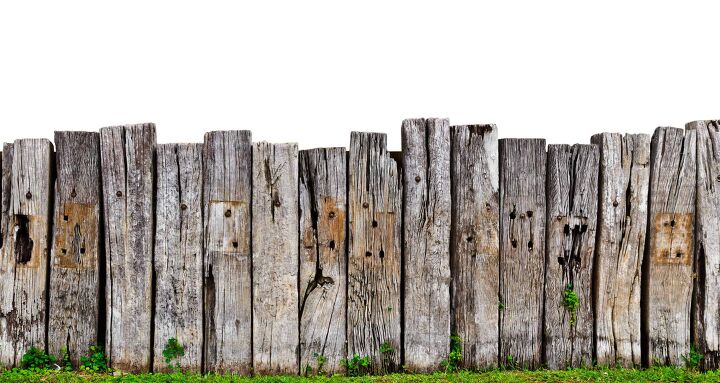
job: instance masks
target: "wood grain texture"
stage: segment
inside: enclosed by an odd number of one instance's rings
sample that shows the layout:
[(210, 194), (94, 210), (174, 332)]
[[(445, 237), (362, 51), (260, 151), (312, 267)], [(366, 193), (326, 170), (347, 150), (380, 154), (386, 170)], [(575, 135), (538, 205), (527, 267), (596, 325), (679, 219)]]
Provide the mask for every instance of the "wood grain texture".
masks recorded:
[(450, 236), (451, 210), (450, 155), (450, 132), (448, 119), (410, 119), (402, 122), (403, 165), (405, 174), (403, 182), (404, 199), (403, 240), (404, 268), (404, 366), (407, 371), (427, 372), (436, 370), (449, 351), (450, 323)]
[(322, 355), (327, 358), (323, 367), (324, 372), (331, 374), (345, 372), (342, 363), (346, 357), (346, 319), (347, 257), (346, 242), (347, 204), (346, 149), (341, 147), (306, 150), (300, 151), (299, 168), (300, 243), (299, 310), (300, 332), (300, 361), (301, 373), (305, 373), (309, 365), (313, 373), (319, 373), (319, 367), (315, 355)]
[(203, 333), (202, 302), (203, 284), (202, 165), (202, 144), (165, 144), (157, 146), (157, 180), (155, 250), (154, 268), (155, 272), (155, 285), (154, 350), (153, 371), (171, 371), (162, 354), (168, 339), (175, 338), (184, 348), (184, 355), (173, 362), (173, 367), (179, 366), (182, 371), (201, 372)]
[(55, 186), (53, 241), (51, 252), (48, 340), (48, 351), (51, 355), (62, 356), (63, 349), (67, 351), (73, 364), (77, 366), (81, 356), (87, 355), (90, 345), (98, 345), (100, 289), (100, 213), (101, 205), (99, 132), (55, 132), (57, 178)]
[(545, 223), (546, 201), (545, 194), (546, 162), (545, 139), (500, 139), (499, 144), (500, 174), (499, 182), (500, 198), (500, 309), (500, 363), (511, 364), (521, 368), (538, 368), (541, 361), (544, 271), (545, 255)]
[(592, 136), (591, 143), (598, 145), (600, 153), (598, 223), (594, 269), (595, 329), (597, 363), (604, 366), (629, 368), (641, 365), (641, 317), (640, 306), (642, 265), (647, 234), (650, 146), (650, 136), (646, 134), (631, 134), (603, 133)]
[(687, 129), (697, 131), (697, 163), (695, 249), (694, 271), (696, 275), (693, 311), (694, 332), (693, 341), (699, 352), (703, 354), (703, 366), (705, 370), (720, 369), (720, 189), (720, 129), (720, 121), (695, 121), (688, 124)]
[(682, 355), (687, 355), (690, 349), (692, 280), (693, 245), (696, 181), (696, 130), (688, 129), (685, 133), (681, 128), (657, 128), (651, 142), (649, 205), (649, 255), (645, 260), (647, 264), (646, 306), (647, 352), (649, 364), (683, 365)]
[[(393, 370), (399, 367), (401, 353), (401, 247), (402, 213), (402, 189), (400, 168), (386, 149), (386, 134), (374, 133), (351, 132), (348, 169), (349, 248), (348, 261), (348, 319), (347, 327), (348, 355), (370, 356), (375, 372)], [(386, 353), (380, 353), (380, 346), (385, 345)]]
[(495, 125), (466, 125), (451, 127), (452, 155), (451, 163), (452, 197), (452, 221), (450, 246), (452, 279), (452, 332), (463, 340), (463, 367), (471, 369), (491, 368), (498, 366), (499, 316), (498, 304), (499, 278), (498, 154), (498, 131)]
[(103, 191), (106, 270), (106, 327), (105, 350), (113, 369), (135, 372), (149, 371), (151, 366), (152, 294), (152, 273), (154, 218), (153, 204), (154, 192), (155, 148), (156, 136), (154, 123), (109, 127), (100, 129), (100, 147)]
[[(545, 364), (551, 369), (587, 367), (593, 365), (593, 343), (594, 327), (592, 287), (596, 229), (597, 223), (599, 153), (596, 145), (548, 145), (546, 193), (547, 198), (546, 235), (544, 330), (543, 339)], [(577, 308), (568, 308), (565, 302), (565, 295), (573, 293), (577, 298)]]
[(252, 154), (251, 131), (215, 131), (206, 133), (203, 151), (204, 165), (203, 177), (204, 239), (204, 301), (205, 323), (204, 348), (204, 371), (209, 372), (234, 372), (247, 375), (252, 372), (252, 349), (251, 242)]
[(299, 354), (298, 281), (299, 253), (298, 176), (298, 144), (273, 144), (261, 142), (253, 144), (253, 202), (252, 206), (253, 290), (253, 350), (254, 372), (258, 374), (297, 374), (299, 370), (298, 358)]
[(5, 227), (2, 254), (0, 261), (0, 337), (0, 364), (6, 367), (19, 365), (22, 355), (31, 347), (46, 348), (46, 309), (48, 266), (50, 241), (50, 229), (52, 192), (52, 165), (53, 147), (48, 139), (22, 139), (15, 141), (11, 147), (5, 146), (4, 151), (12, 150), (12, 156), (4, 156), (3, 172), (10, 171), (9, 175), (3, 174), (3, 211)]

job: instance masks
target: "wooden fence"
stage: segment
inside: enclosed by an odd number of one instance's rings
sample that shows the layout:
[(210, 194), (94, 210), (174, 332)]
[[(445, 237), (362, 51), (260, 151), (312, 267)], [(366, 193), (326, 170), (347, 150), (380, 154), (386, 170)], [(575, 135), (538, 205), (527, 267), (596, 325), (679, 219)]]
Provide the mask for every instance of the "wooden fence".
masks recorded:
[(168, 370), (162, 352), (168, 339), (175, 338), (186, 348), (179, 365), (187, 371), (289, 374), (344, 371), (343, 361), (354, 355), (371, 357), (373, 371), (437, 371), (450, 350), (452, 334), (462, 338), (464, 368), (481, 369), (497, 366), (566, 368), (596, 364), (612, 366), (680, 365), (692, 349), (702, 354), (704, 369), (720, 368), (720, 123), (696, 120), (682, 129), (659, 127), (653, 135), (604, 133), (593, 136), (590, 144), (548, 145), (541, 139), (499, 139), (495, 125), (450, 126), (447, 119), (411, 119), (402, 123), (402, 152), (388, 152), (385, 134), (353, 132), (349, 148), (325, 148), (299, 151), (296, 144), (253, 143), (249, 131), (206, 132), (203, 144), (157, 144), (154, 124), (108, 127), (96, 132), (55, 132), (55, 147), (46, 139), (22, 139), (3, 145), (0, 256), (0, 364), (16, 367), (25, 351), (33, 345), (56, 355), (66, 351), (76, 365), (91, 345), (102, 345), (114, 368), (126, 371)]

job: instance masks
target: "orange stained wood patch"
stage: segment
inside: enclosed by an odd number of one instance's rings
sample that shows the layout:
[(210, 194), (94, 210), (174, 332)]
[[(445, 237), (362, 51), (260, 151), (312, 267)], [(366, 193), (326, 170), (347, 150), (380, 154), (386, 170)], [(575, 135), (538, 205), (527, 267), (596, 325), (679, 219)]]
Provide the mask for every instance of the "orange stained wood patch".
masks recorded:
[(654, 264), (676, 264), (691, 265), (692, 259), (694, 230), (693, 226), (694, 222), (694, 214), (690, 213), (658, 213), (653, 216), (652, 223), (655, 233), (654, 239), (651, 244), (651, 258)]
[(229, 254), (249, 254), (249, 241), (247, 237), (249, 232), (250, 218), (248, 204), (243, 201), (210, 201), (208, 215), (208, 241), (209, 251), (214, 251)]
[(54, 265), (61, 268), (91, 269), (96, 267), (97, 255), (98, 221), (97, 212), (98, 206), (92, 204), (66, 203), (55, 219), (56, 225), (54, 247)]

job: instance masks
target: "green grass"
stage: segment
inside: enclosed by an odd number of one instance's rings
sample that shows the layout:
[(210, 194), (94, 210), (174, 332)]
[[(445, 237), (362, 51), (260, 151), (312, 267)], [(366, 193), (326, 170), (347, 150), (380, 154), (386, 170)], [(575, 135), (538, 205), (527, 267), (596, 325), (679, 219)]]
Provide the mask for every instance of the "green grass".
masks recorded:
[(281, 383), (328, 382), (348, 382), (400, 383), (411, 382), (418, 383), (431, 382), (599, 382), (720, 382), (720, 371), (701, 373), (683, 369), (666, 367), (643, 370), (625, 369), (579, 369), (556, 371), (541, 370), (537, 371), (492, 371), (476, 373), (470, 372), (424, 374), (396, 374), (381, 376), (349, 377), (340, 376), (307, 378), (291, 376), (249, 378), (230, 375), (201, 375), (177, 373), (171, 374), (146, 374), (115, 376), (102, 374), (46, 371), (10, 370), (0, 374), (0, 382), (146, 382), (151, 383), (192, 382), (213, 382), (222, 383), (231, 382), (264, 383), (277, 382)]

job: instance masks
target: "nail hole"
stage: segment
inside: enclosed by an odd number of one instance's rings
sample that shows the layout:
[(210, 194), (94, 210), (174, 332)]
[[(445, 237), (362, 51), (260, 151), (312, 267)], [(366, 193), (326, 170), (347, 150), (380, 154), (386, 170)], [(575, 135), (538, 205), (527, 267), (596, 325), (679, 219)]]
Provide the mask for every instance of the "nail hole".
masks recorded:
[(421, 177), (420, 176), (416, 176), (415, 179), (416, 182), (420, 182), (421, 181)]
[(64, 215), (63, 218), (64, 221), (68, 221), (69, 218), (68, 215)]
[(80, 254), (85, 254), (86, 249), (84, 248), (86, 247), (81, 247), (80, 250)]
[(517, 247), (517, 240), (515, 239), (514, 238), (511, 242), (512, 247), (515, 248)]
[(187, 206), (184, 202), (183, 205), (182, 203), (180, 207), (181, 209), (182, 210), (186, 210), (187, 208)]
[(29, 190), (26, 194), (26, 198), (29, 199), (33, 198), (32, 197), (32, 194)]
[(474, 237), (472, 236), (468, 236), (466, 239), (467, 242), (472, 242), (474, 239)]
[(64, 248), (61, 249), (62, 254), (66, 254), (67, 252), (68, 251)]
[(332, 219), (336, 217), (336, 213), (334, 212), (330, 212), (328, 215), (329, 218)]
[(363, 208), (368, 208), (369, 206), (370, 205), (366, 202), (365, 202), (362, 204)]
[(533, 216), (533, 212), (531, 211), (527, 211), (526, 213), (528, 218), (532, 218)]
[(370, 251), (366, 251), (365, 254), (366, 257), (368, 257), (372, 256), (372, 253)]
[(384, 258), (385, 252), (384, 254), (384, 250), (380, 250), (379, 255), (380, 258)]
[(676, 258), (681, 258), (683, 254), (680, 252), (679, 251), (676, 255)]
[(76, 191), (75, 190), (74, 188), (71, 192), (71, 198), (75, 198), (77, 195)]
[(121, 191), (117, 191), (116, 194), (117, 197), (122, 197), (123, 193)]
[(528, 242), (528, 248), (531, 252), (533, 249), (533, 241), (531, 240), (529, 241)]
[(238, 243), (237, 241), (233, 241), (232, 244), (233, 247), (236, 248), (238, 247)]
[(335, 249), (335, 242), (336, 241), (332, 240), (328, 243), (328, 247), (331, 249)]
[(378, 222), (375, 220), (373, 220), (372, 223), (372, 227), (374, 228), (378, 226)]
[(614, 201), (613, 203), (613, 207), (617, 207), (619, 205), (618, 201)]
[(230, 217), (231, 215), (231, 210), (229, 209), (227, 209), (225, 213), (224, 212), (225, 217)]
[(515, 219), (516, 217), (516, 213), (517, 212), (514, 211), (510, 212), (510, 216), (509, 214), (510, 219)]
[(675, 226), (675, 220), (671, 220), (670, 222), (670, 226), (673, 227)]

